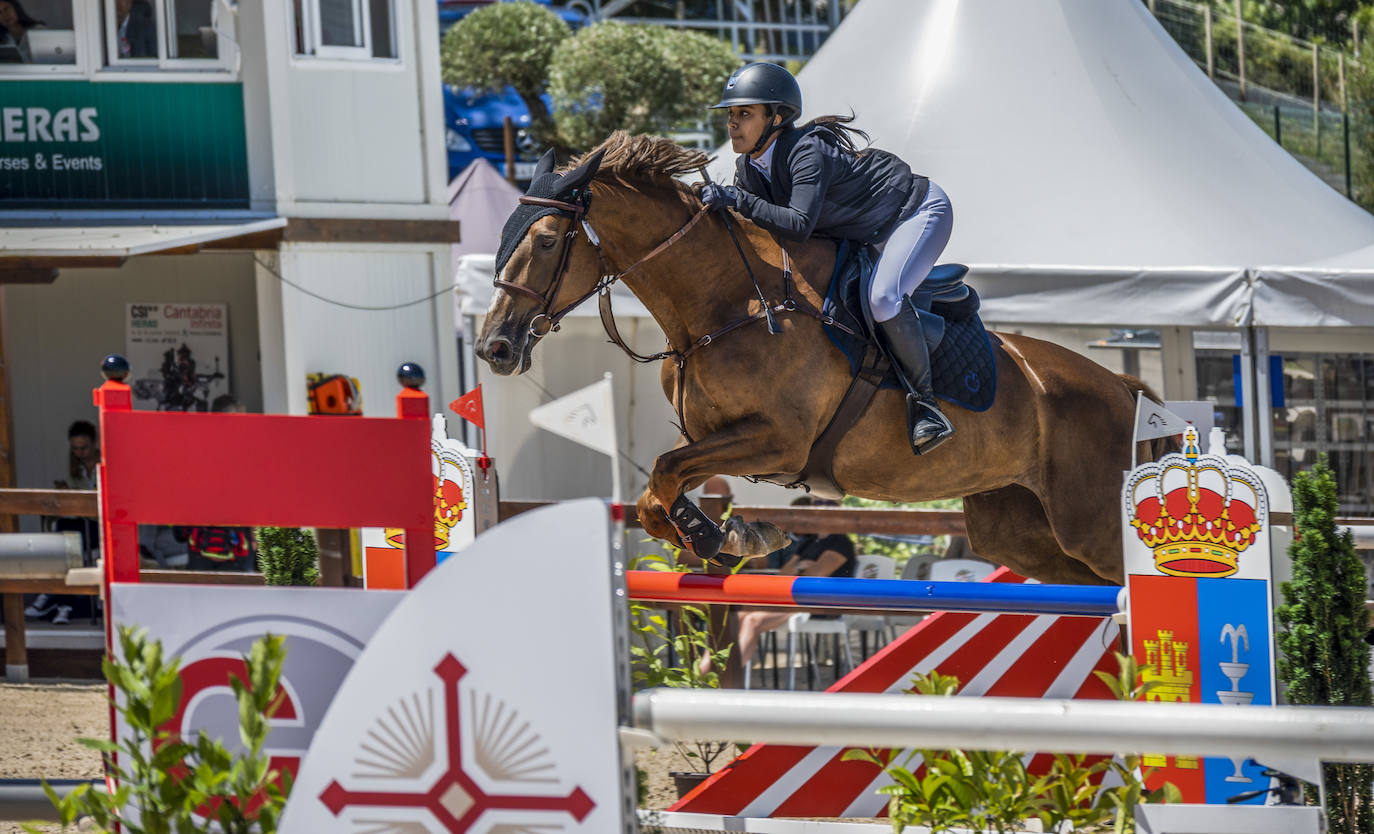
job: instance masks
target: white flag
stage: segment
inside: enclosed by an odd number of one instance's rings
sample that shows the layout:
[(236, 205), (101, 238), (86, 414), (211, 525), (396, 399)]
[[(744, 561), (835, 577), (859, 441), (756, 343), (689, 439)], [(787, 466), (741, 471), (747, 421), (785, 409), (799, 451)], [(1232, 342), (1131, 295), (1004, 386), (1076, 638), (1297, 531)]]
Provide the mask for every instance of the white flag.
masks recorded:
[(617, 450), (611, 380), (609, 374), (600, 381), (529, 411), (529, 420), (536, 426), (601, 452), (614, 458)]
[(1190, 423), (1164, 406), (1146, 397), (1142, 393), (1138, 393), (1134, 434), (1134, 441), (1143, 441), (1157, 438), (1182, 434)]

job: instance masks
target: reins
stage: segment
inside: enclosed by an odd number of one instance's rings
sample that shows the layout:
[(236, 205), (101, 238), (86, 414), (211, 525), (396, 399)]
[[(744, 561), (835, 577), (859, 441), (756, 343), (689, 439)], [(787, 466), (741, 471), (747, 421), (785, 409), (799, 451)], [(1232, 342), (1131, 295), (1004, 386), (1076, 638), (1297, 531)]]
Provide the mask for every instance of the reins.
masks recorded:
[[(731, 322), (695, 340), (682, 350), (675, 349), (669, 341), (667, 350), (647, 355), (636, 353), (620, 336), (613, 312), (610, 288), (625, 276), (662, 253), (688, 234), (711, 209), (705, 204), (679, 229), (625, 269), (615, 270), (602, 248), (600, 240), (587, 218), (591, 197), (590, 190), (575, 191), (571, 201), (525, 196), (520, 197), (520, 204), (550, 208), (573, 219), (564, 235), (555, 274), (548, 289), (542, 293), (499, 278), (494, 279), (494, 286), (532, 298), (540, 304), (540, 310), (531, 321), (528, 332), (537, 338), (559, 330), (561, 319), (594, 295), (599, 294), (599, 315), (608, 338), (632, 360), (642, 364), (671, 358), (677, 368), (674, 401), (679, 431), (689, 443), (694, 441), (686, 429), (685, 408), (685, 375), (687, 361), (692, 355), (730, 333), (754, 322), (770, 320), (774, 313), (799, 312), (853, 334), (847, 327), (820, 311), (798, 306), (792, 295), (793, 279), (790, 256), (785, 248), (781, 248), (784, 295), (782, 302), (770, 306), (760, 291), (761, 310)], [(601, 276), (591, 289), (559, 310), (550, 312), (567, 273), (572, 247), (581, 230), (596, 253), (601, 267)], [(754, 272), (737, 240), (736, 248), (751, 278)]]

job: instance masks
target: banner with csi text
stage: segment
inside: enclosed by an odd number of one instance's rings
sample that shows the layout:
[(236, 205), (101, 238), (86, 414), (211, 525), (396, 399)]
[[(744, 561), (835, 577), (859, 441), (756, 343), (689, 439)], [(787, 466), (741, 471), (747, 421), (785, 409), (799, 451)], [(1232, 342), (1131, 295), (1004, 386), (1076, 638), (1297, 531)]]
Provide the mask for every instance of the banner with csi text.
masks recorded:
[(132, 369), (130, 380), (135, 409), (169, 411), (211, 411), (217, 397), (231, 393), (228, 317), (228, 305), (191, 302), (135, 302), (126, 304), (126, 354)]

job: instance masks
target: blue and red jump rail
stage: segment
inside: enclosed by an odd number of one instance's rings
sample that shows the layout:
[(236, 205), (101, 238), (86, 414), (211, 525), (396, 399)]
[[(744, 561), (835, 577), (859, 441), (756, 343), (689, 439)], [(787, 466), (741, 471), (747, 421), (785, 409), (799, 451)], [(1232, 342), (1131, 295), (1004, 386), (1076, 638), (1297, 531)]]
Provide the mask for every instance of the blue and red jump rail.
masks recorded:
[(1103, 617), (1110, 617), (1122, 610), (1118, 597), (1123, 589), (1117, 586), (1050, 585), (1013, 582), (962, 582), (763, 575), (712, 575), (656, 571), (628, 571), (627, 584), (630, 598), (642, 602), (709, 604), (805, 609), (842, 609), (877, 614), (905, 614), (936, 611)]

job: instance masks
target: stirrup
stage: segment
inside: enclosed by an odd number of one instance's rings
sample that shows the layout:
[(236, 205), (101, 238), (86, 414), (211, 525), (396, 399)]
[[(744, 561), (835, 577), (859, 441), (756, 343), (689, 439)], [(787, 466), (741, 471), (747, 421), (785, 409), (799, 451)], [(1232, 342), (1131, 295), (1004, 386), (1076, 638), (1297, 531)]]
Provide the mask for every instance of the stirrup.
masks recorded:
[(685, 495), (681, 495), (675, 500), (668, 513), (684, 545), (700, 558), (727, 567), (733, 566), (719, 560), (719, 551), (725, 540), (725, 534), (711, 518)]
[[(933, 399), (914, 393), (908, 393), (906, 401), (909, 438), (914, 455), (928, 454), (954, 434), (955, 428)], [(921, 435), (917, 435), (920, 428), (925, 428)]]

